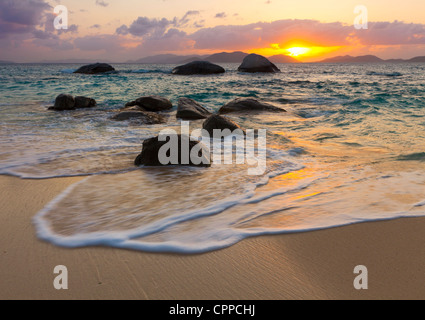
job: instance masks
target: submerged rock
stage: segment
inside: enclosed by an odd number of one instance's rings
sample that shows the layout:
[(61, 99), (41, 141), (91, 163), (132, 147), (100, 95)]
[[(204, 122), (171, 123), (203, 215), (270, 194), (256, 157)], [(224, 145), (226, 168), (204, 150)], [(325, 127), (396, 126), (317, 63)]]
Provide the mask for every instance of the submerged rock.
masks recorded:
[(226, 117), (214, 114), (207, 118), (203, 124), (203, 129), (204, 129), (209, 133), (210, 137), (213, 137), (214, 129), (219, 129), (221, 130), (228, 129), (233, 132), (235, 130), (241, 130), (242, 133), (245, 134), (245, 132), (238, 124)]
[(126, 111), (145, 111), (147, 110), (142, 107), (135, 105), (133, 106), (125, 106), (124, 108), (120, 109), (121, 112)]
[(60, 95), (56, 97), (54, 107), (48, 109), (60, 111), (69, 110), (74, 110), (75, 108), (75, 99), (72, 95), (66, 94), (60, 94)]
[(243, 113), (250, 112), (286, 112), (286, 110), (277, 107), (271, 104), (258, 101), (257, 99), (249, 98), (238, 98), (221, 107), (219, 110), (219, 114), (225, 114), (235, 112)]
[[(189, 136), (179, 135), (175, 135), (176, 143), (170, 145), (170, 138), (165, 141), (159, 141), (159, 136), (148, 139), (143, 142), (143, 148), (141, 154), (137, 156), (134, 162), (136, 166), (144, 165), (149, 166), (180, 165), (184, 165), (206, 167), (211, 167), (210, 153), (203, 144), (197, 141), (190, 141)], [(175, 150), (176, 158), (176, 163), (172, 163), (162, 164), (159, 158), (161, 147), (167, 148), (166, 143)], [(188, 161), (184, 164), (182, 160), (183, 144), (188, 145), (186, 157)], [(192, 149), (196, 147), (198, 152), (197, 155), (198, 160), (196, 164), (193, 161), (193, 154), (191, 158)], [(172, 156), (170, 150), (166, 156)]]
[(187, 64), (180, 66), (177, 67), (172, 70), (172, 74), (181, 75), (192, 75), (199, 74), (203, 75), (212, 74), (216, 74), (225, 73), (225, 69), (220, 66), (217, 65), (207, 61), (194, 61)]
[(90, 74), (95, 74), (109, 72), (115, 71), (115, 70), (111, 65), (104, 63), (97, 63), (93, 64), (87, 65), (81, 67), (73, 73)]
[(85, 108), (90, 108), (95, 107), (97, 103), (96, 102), (94, 99), (82, 96), (78, 96), (76, 97), (75, 98), (75, 107), (76, 109)]
[(137, 99), (126, 104), (125, 107), (132, 107), (137, 106), (141, 108), (141, 110), (156, 112), (172, 109), (173, 105), (172, 104), (168, 99), (158, 96), (146, 96)]
[(152, 112), (140, 111), (123, 111), (112, 117), (111, 119), (117, 121), (126, 121), (128, 120), (142, 124), (152, 125), (155, 124), (162, 124), (166, 122), (166, 120), (164, 116)]
[(178, 107), (176, 117), (179, 119), (187, 120), (191, 120), (204, 119), (211, 115), (211, 112), (210, 112), (195, 101), (191, 99), (187, 98), (180, 98), (178, 102)]
[(247, 56), (246, 56), (243, 61), (241, 65), (239, 66), (238, 71), (243, 72), (253, 73), (260, 72), (268, 72), (266, 73), (280, 72), (280, 69), (266, 58), (260, 55), (255, 54), (251, 54)]

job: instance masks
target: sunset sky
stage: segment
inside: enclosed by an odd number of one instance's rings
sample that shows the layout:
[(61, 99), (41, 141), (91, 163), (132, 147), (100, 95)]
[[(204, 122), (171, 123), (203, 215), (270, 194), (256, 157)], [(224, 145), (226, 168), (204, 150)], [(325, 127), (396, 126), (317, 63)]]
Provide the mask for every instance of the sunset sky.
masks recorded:
[[(241, 51), (258, 53), (268, 56), (278, 54), (292, 55), (303, 61), (315, 61), (338, 55), (357, 55), (372, 54), (384, 58), (409, 58), (425, 54), (425, 0), (353, 0), (196, 0), (6, 0), (0, 0), (0, 60), (10, 60), (18, 62), (35, 62), (45, 60), (78, 59), (90, 59), (123, 62), (161, 53), (172, 53), (181, 55), (196, 54), (206, 54), (224, 51)], [(69, 9), (69, 30), (56, 31), (53, 27), (54, 14), (53, 8), (61, 3)], [(356, 30), (353, 25), (356, 15), (353, 9), (358, 5), (365, 5), (368, 10), (369, 25), (367, 30)]]

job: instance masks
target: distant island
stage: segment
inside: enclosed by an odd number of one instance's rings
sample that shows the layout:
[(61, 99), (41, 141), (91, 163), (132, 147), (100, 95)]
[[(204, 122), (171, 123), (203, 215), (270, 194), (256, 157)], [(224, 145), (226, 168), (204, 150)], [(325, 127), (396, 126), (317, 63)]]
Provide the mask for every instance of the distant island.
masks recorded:
[[(216, 53), (211, 55), (207, 55), (199, 56), (201, 55), (182, 56), (171, 54), (165, 54), (150, 56), (137, 60), (130, 60), (125, 63), (138, 64), (182, 64), (190, 62), (197, 60), (203, 60), (208, 61), (214, 63), (241, 63), (248, 54), (240, 51), (235, 52), (226, 52)], [(284, 55), (277, 55), (268, 57), (271, 62), (276, 63), (301, 63), (300, 61), (292, 57)]]
[[(234, 52), (223, 52), (210, 55), (196, 55), (184, 56), (172, 54), (164, 54), (146, 57), (138, 60), (128, 61), (125, 63), (140, 64), (182, 64), (198, 60), (204, 60), (216, 63), (240, 63), (249, 54), (239, 51)], [(391, 59), (385, 60), (373, 55), (355, 56), (345, 55), (347, 56), (339, 56), (309, 63), (420, 63), (425, 62), (425, 56), (421, 56), (408, 59)], [(302, 62), (291, 56), (281, 54), (267, 57), (272, 63), (302, 63)]]
[[(93, 64), (99, 62), (98, 60), (88, 59), (80, 58), (82, 59), (72, 59), (52, 60), (44, 60), (37, 63), (44, 64)], [(102, 59), (102, 62), (107, 63), (112, 63), (112, 62), (105, 60)]]
[(369, 55), (359, 56), (354, 57), (349, 55), (344, 56), (339, 56), (322, 60), (314, 63), (406, 63), (425, 62), (425, 56), (421, 56), (413, 58), (407, 60), (403, 59), (391, 59), (385, 60), (380, 58), (373, 55)]

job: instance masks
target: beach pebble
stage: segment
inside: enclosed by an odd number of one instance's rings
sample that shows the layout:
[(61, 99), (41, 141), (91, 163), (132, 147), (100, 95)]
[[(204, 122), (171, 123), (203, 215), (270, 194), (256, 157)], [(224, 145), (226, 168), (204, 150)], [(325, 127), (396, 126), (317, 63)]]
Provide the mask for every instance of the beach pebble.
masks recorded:
[(266, 73), (280, 72), (280, 69), (276, 67), (276, 65), (271, 62), (266, 58), (260, 55), (255, 54), (251, 54), (247, 56), (246, 56), (243, 61), (241, 65), (239, 66), (238, 71), (243, 72), (253, 73), (260, 72), (268, 72)]
[(94, 63), (96, 64), (91, 64), (80, 67), (79, 69), (74, 72), (74, 73), (87, 74), (95, 74), (109, 72), (115, 71), (115, 70), (111, 65), (104, 63)]
[(179, 99), (178, 103), (178, 107), (176, 116), (178, 119), (187, 120), (205, 119), (206, 118), (212, 113), (203, 107), (198, 103), (192, 99), (186, 98), (184, 97)]
[(156, 112), (172, 109), (173, 105), (172, 104), (168, 99), (158, 96), (145, 96), (133, 101), (129, 102), (125, 105), (126, 109), (128, 107), (132, 107), (136, 106), (141, 107), (141, 110)]
[(277, 107), (271, 104), (262, 102), (256, 99), (252, 98), (239, 98), (230, 102), (223, 106), (219, 110), (219, 114), (225, 114), (235, 112), (286, 112), (286, 110)]
[(177, 67), (172, 70), (172, 74), (181, 75), (192, 75), (199, 74), (203, 75), (212, 74), (216, 74), (225, 73), (225, 69), (220, 66), (207, 61), (194, 61), (187, 64), (180, 66)]
[[(178, 163), (174, 164), (170, 163), (165, 165), (184, 165), (206, 167), (210, 167), (211, 165), (210, 153), (209, 152), (204, 145), (197, 141), (190, 141), (189, 136), (177, 135), (176, 146), (174, 147), (178, 148), (178, 156), (177, 161)], [(167, 141), (159, 141), (159, 136), (145, 140), (143, 143), (143, 148), (141, 154), (138, 155), (134, 162), (136, 166), (144, 165), (147, 166), (163, 166), (159, 159), (160, 150), (165, 144), (170, 143), (168, 138)], [(182, 163), (182, 157), (181, 155), (183, 142), (189, 145), (187, 159), (188, 157), (188, 163)], [(193, 163), (191, 155), (191, 151), (196, 145), (199, 150), (198, 155), (200, 160), (198, 164)], [(198, 144), (202, 144), (199, 147)]]

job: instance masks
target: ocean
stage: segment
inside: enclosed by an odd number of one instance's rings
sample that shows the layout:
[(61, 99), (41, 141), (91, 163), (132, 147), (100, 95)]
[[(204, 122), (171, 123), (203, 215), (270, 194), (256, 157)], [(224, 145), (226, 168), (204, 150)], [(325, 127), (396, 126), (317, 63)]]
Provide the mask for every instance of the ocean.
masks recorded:
[[(278, 65), (283, 72), (275, 74), (246, 74), (237, 72), (238, 64), (221, 64), (228, 71), (223, 75), (203, 76), (178, 76), (170, 74), (174, 65), (139, 65), (115, 64), (118, 73), (99, 75), (72, 74), (80, 65), (52, 64), (0, 65), (0, 174), (17, 176), (23, 179), (45, 179), (80, 175), (84, 178), (63, 192), (34, 217), (34, 226), (40, 239), (65, 247), (77, 247), (99, 245), (153, 252), (200, 253), (228, 247), (248, 237), (315, 230), (361, 222), (425, 215), (425, 64), (382, 64), (296, 64)], [(267, 168), (263, 175), (253, 176), (247, 174), (247, 165), (213, 165), (209, 168), (179, 167), (135, 167), (133, 162), (141, 150), (143, 141), (167, 128), (179, 130), (181, 122), (175, 118), (177, 102), (180, 97), (192, 98), (211, 111), (216, 111), (224, 104), (239, 97), (252, 97), (286, 109), (288, 113), (228, 115), (245, 129), (267, 129)], [(160, 95), (172, 101), (174, 109), (166, 114), (168, 120), (166, 124), (147, 126), (126, 122), (115, 122), (110, 119), (125, 103), (146, 95)], [(96, 108), (62, 112), (46, 110), (60, 93), (92, 97), (99, 103)], [(191, 121), (191, 128), (202, 128), (202, 120)]]

